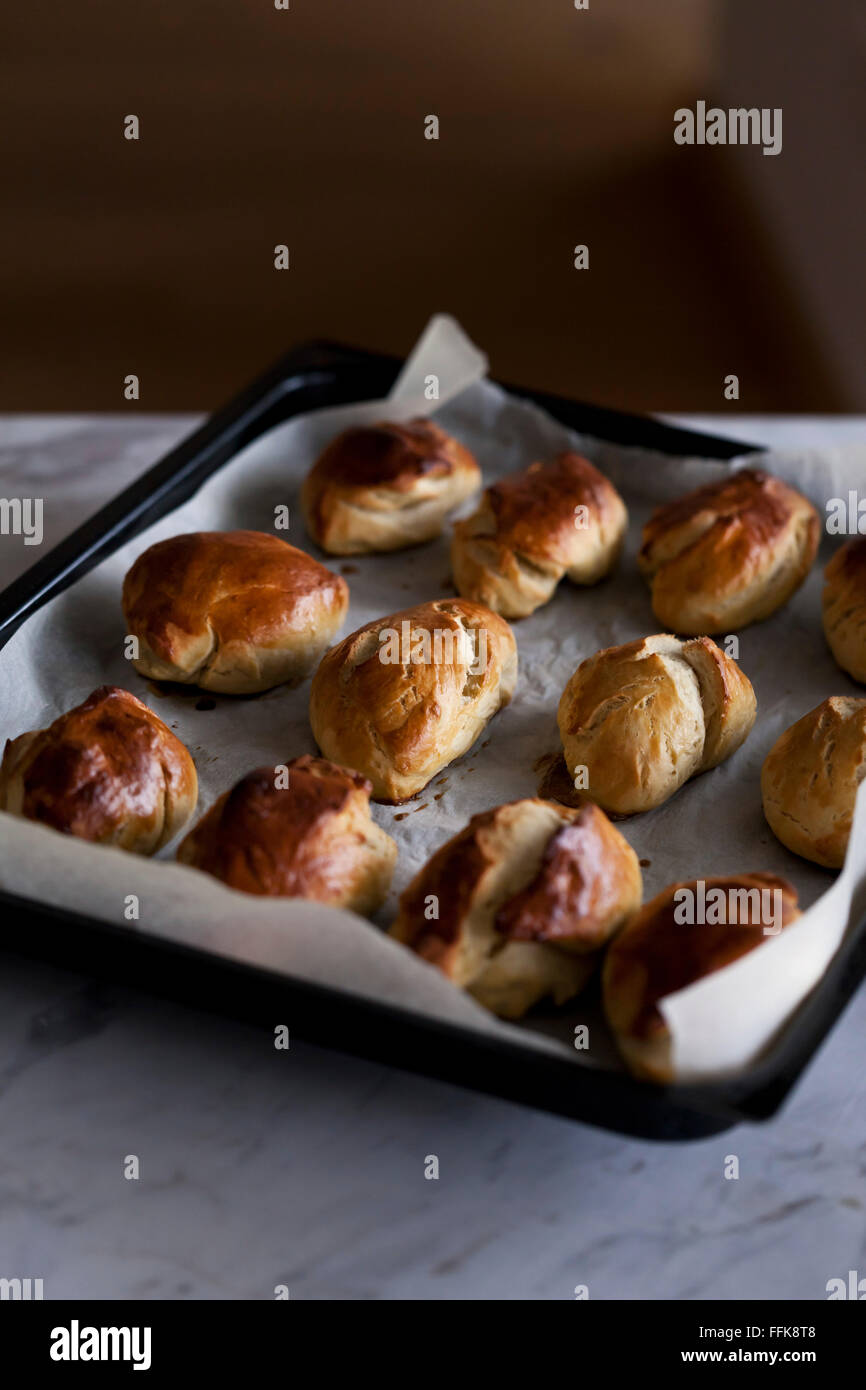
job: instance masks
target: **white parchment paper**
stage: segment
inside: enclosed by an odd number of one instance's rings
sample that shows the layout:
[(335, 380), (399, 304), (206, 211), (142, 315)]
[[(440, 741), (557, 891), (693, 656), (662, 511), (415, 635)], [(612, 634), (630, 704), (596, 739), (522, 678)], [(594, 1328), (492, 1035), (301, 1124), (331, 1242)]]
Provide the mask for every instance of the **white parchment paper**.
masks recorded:
[[(624, 495), (631, 516), (628, 538), (617, 574), (591, 590), (563, 583), (552, 602), (515, 626), (521, 666), (516, 696), (467, 755), (405, 807), (374, 807), (375, 818), (399, 843), (393, 891), (376, 924), (317, 904), (238, 895), (205, 875), (172, 862), (174, 845), (153, 861), (72, 839), (0, 813), (0, 885), (12, 891), (290, 975), (340, 988), (569, 1056), (576, 1064), (618, 1066), (592, 991), (564, 1011), (543, 1011), (517, 1026), (500, 1023), (380, 930), (393, 916), (395, 898), (427, 856), (478, 811), (537, 791), (540, 764), (560, 747), (555, 718), (559, 694), (576, 665), (595, 650), (660, 630), (635, 563), (641, 526), (653, 505), (727, 472), (731, 465), (709, 460), (672, 458), (579, 436), (483, 379), (486, 361), (451, 319), (439, 315), (427, 328), (388, 401), (321, 411), (285, 423), (243, 450), (191, 498), (34, 615), (0, 652), (0, 739), (43, 726), (105, 682), (125, 686), (147, 702), (190, 748), (199, 771), (201, 813), (244, 772), (315, 751), (307, 716), (309, 683), (245, 699), (161, 690), (142, 680), (123, 656), (122, 579), (133, 560), (152, 542), (187, 530), (273, 527), (275, 506), (289, 505), (292, 525), (282, 535), (344, 574), (351, 590), (346, 633), (372, 619), (449, 592), (449, 537), (406, 552), (341, 561), (320, 554), (306, 535), (297, 500), (301, 481), (326, 441), (355, 421), (429, 413), (477, 454), (487, 482), (565, 447), (579, 448), (607, 473)], [(758, 777), (765, 754), (783, 729), (830, 694), (864, 693), (834, 666), (819, 621), (822, 555), (807, 583), (781, 613), (740, 633), (740, 663), (757, 690), (758, 723), (743, 749), (720, 768), (692, 781), (663, 807), (620, 824), (644, 864), (645, 897), (674, 880), (761, 869), (781, 873), (795, 883), (807, 912), (801, 921), (727, 969), (665, 1001), (678, 1077), (695, 1080), (741, 1069), (758, 1055), (821, 976), (850, 923), (866, 908), (866, 799), (861, 795), (846, 871), (837, 877), (787, 853), (763, 821)], [(760, 455), (760, 464), (801, 487), (824, 514), (825, 501), (860, 485), (866, 473), (866, 448)], [(573, 1048), (574, 1027), (590, 1023), (590, 1051)], [(132, 893), (139, 899), (140, 919), (126, 922), (125, 903)], [(438, 378), (439, 400), (428, 400), (431, 376)]]

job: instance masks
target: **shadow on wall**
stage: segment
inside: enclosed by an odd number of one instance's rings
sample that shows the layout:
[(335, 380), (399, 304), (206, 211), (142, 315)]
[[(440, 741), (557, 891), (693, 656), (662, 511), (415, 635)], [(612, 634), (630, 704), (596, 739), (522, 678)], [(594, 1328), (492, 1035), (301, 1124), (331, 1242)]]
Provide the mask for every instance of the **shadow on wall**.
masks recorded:
[[(130, 371), (140, 376), (142, 410), (213, 408), (274, 356), (304, 337), (328, 336), (400, 353), (408, 349), (430, 312), (443, 307), (460, 316), (502, 377), (632, 409), (724, 408), (723, 377), (737, 370), (743, 385), (738, 409), (822, 409), (839, 405), (790, 278), (766, 273), (776, 255), (760, 246), (722, 175), (721, 151), (684, 150), (673, 143), (673, 112), (719, 82), (724, 54), (717, 0), (613, 0), (581, 12), (560, 0), (507, 0), (486, 8), (445, 0), (423, 15), (395, 0), (369, 0), (362, 8), (325, 0), (286, 11), (208, 0), (118, 10), (109, 0), (92, 0), (83, 12), (60, 9), (46, 31), (38, 11), (22, 10), (0, 57), (0, 100), (9, 137), (0, 161), (8, 211), (0, 228), (0, 256), (9, 273), (0, 376), (3, 409), (124, 409), (123, 380)], [(290, 270), (274, 270), (274, 246), (290, 246)], [(123, 139), (124, 115), (139, 116), (140, 139)], [(589, 271), (575, 271), (573, 247), (589, 246)], [(425, 116), (439, 116), (439, 140), (425, 140)]]

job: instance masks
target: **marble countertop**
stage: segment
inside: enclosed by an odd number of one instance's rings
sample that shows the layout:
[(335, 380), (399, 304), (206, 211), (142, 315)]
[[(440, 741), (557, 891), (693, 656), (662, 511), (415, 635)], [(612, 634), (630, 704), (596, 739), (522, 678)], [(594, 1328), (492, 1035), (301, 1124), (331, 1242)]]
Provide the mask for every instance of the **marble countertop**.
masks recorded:
[[(275, 1052), (267, 1038), (249, 1028), (4, 954), (0, 956), (0, 1278), (43, 1278), (44, 1297), (270, 1299), (279, 1284), (299, 1299), (572, 1299), (577, 1285), (588, 1285), (590, 1299), (822, 1299), (829, 1279), (866, 1271), (866, 1072), (862, 1066), (866, 989), (861, 988), (778, 1118), (693, 1144), (667, 1145), (631, 1140), (292, 1040), (289, 1052)], [(37, 551), (15, 537), (0, 537), (1, 586), (192, 429), (196, 417), (0, 417), (0, 495), (45, 497), (45, 545)], [(691, 426), (780, 446), (864, 439), (866, 419), (817, 420), (726, 416), (683, 418)], [(139, 1180), (123, 1177), (128, 1154), (139, 1158)], [(439, 1180), (425, 1179), (425, 1159), (438, 1156)], [(739, 1160), (739, 1179), (724, 1177), (729, 1155)]]

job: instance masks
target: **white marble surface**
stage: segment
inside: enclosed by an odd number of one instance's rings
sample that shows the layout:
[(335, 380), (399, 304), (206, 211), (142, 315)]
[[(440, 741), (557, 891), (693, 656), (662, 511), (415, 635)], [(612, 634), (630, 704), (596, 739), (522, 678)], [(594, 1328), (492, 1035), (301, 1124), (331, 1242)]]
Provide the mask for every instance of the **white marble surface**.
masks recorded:
[[(588, 1284), (591, 1298), (824, 1298), (827, 1280), (855, 1269), (866, 1276), (866, 1079), (861, 1061), (866, 1030), (866, 990), (860, 990), (779, 1118), (765, 1126), (740, 1128), (698, 1144), (658, 1145), (626, 1139), (300, 1043), (279, 1054), (259, 1032), (0, 953), (0, 1277), (43, 1277), (46, 1298), (271, 1298), (276, 1284), (288, 1284), (292, 1299), (571, 1299), (577, 1284)], [(0, 496), (45, 496), (46, 543), (53, 543), (162, 454), (196, 422), (192, 417), (0, 417)], [(866, 420), (763, 419), (729, 416), (683, 423), (777, 445), (864, 438)], [(0, 539), (0, 584), (5, 584), (40, 552), (6, 536)], [(125, 1181), (122, 1162), (129, 1153), (140, 1158), (140, 1180)], [(439, 1181), (423, 1177), (427, 1154), (439, 1157)], [(724, 1180), (725, 1158), (739, 1157), (740, 1179)]]

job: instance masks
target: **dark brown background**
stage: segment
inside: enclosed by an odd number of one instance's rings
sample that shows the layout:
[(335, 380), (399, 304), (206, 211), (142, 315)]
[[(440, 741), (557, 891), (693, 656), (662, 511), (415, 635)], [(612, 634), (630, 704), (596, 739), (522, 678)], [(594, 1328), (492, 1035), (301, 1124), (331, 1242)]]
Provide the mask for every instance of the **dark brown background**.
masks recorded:
[[(141, 376), (141, 409), (212, 408), (287, 347), (305, 337), (326, 336), (405, 353), (432, 310), (452, 311), (489, 355), (495, 375), (629, 408), (787, 410), (866, 408), (834, 372), (796, 273), (782, 269), (764, 213), (749, 195), (741, 161), (762, 161), (760, 150), (683, 149), (672, 142), (674, 109), (720, 90), (752, 35), (727, 31), (737, 0), (594, 0), (585, 14), (563, 0), (292, 0), (289, 12), (274, 10), (273, 0), (22, 1), (6, 8), (0, 52), (3, 322), (0, 368), (1, 409), (124, 409), (123, 376)], [(757, 173), (776, 178), (809, 128), (786, 105), (785, 150)], [(822, 289), (822, 267), (839, 255), (830, 231), (815, 249), (815, 282), (829, 312), (839, 288)], [(830, 39), (843, 50), (850, 40), (832, 1), (810, 6), (813, 26), (840, 26)], [(781, 99), (771, 76), (747, 103), (773, 107)], [(722, 379), (731, 371), (741, 376), (741, 401), (725, 403)], [(273, 269), (273, 247), (283, 241), (291, 247), (290, 271)], [(138, 143), (123, 139), (123, 117), (132, 112), (142, 121)], [(590, 245), (590, 272), (572, 269), (572, 247)], [(440, 141), (423, 138), (424, 116), (440, 117)], [(803, 113), (821, 93), (799, 88)]]

